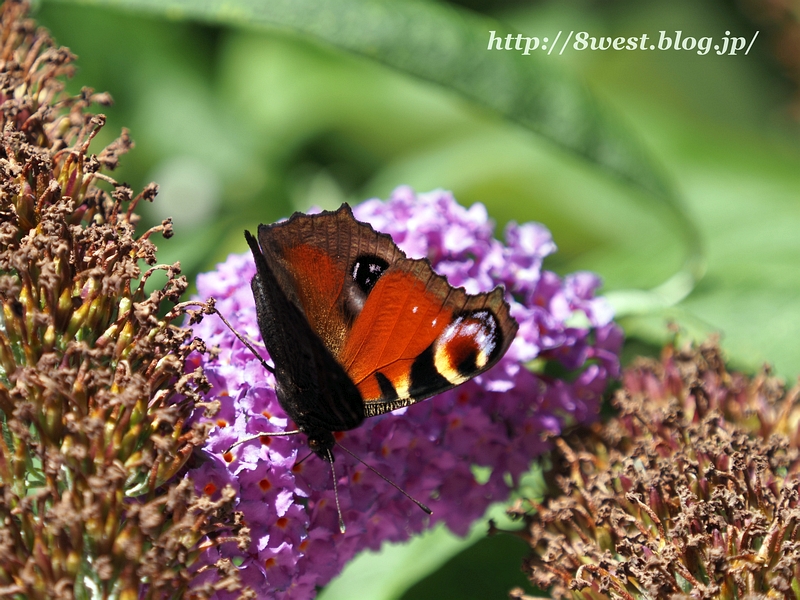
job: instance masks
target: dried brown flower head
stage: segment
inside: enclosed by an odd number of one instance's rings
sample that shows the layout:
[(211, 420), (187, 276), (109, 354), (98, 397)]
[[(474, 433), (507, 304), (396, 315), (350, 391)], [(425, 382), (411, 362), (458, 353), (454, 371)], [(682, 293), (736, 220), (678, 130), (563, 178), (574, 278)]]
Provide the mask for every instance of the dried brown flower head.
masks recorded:
[[(2, 123), (0, 146), (0, 501), (0, 596), (23, 598), (103, 597), (107, 598), (182, 597), (190, 585), (190, 566), (206, 533), (219, 529), (229, 491), (218, 502), (196, 497), (191, 481), (173, 479), (206, 435), (206, 426), (192, 425), (190, 419), (207, 384), (201, 370), (187, 372), (187, 356), (203, 346), (175, 322), (184, 317), (176, 304), (187, 286), (178, 265), (156, 265), (153, 234), (171, 235), (170, 221), (136, 236), (134, 211), (138, 201), (154, 199), (158, 188), (152, 184), (139, 194), (105, 175), (132, 146), (127, 133), (96, 155), (87, 151), (105, 118), (87, 111), (91, 104), (109, 104), (109, 96), (86, 89), (73, 98), (63, 92), (63, 78), (72, 74), (74, 57), (26, 18), (26, 5), (10, 0), (0, 8), (0, 104)], [(158, 270), (166, 273), (166, 285), (151, 292), (144, 291), (149, 277)], [(207, 594), (211, 588), (194, 590), (197, 595)], [(139, 264), (150, 266), (142, 275)]]
[[(533, 549), (525, 567), (532, 581), (555, 598), (693, 598), (704, 599), (763, 598), (800, 599), (800, 507), (798, 500), (800, 461), (798, 425), (800, 418), (799, 388), (788, 390), (766, 371), (753, 378), (727, 371), (716, 344), (679, 352), (667, 347), (661, 361), (641, 360), (624, 373), (624, 386), (614, 397), (618, 415), (606, 423), (559, 440), (552, 482), (562, 494), (542, 504), (520, 501), (512, 511), (526, 521), (524, 534)], [(511, 597), (525, 597), (518, 590)]]

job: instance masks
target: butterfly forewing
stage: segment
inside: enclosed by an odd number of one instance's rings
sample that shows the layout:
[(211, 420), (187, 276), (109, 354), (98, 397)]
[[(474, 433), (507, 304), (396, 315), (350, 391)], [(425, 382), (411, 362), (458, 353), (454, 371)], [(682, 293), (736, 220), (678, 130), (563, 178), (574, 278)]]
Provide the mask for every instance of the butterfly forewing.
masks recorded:
[(405, 257), (388, 235), (376, 233), (371, 227), (355, 220), (348, 205), (344, 205), (337, 211), (311, 215), (296, 213), (288, 221), (259, 227), (259, 241), (268, 261), (285, 275), (280, 278), (287, 294), (297, 306), (301, 307), (312, 327), (322, 339), (332, 354), (337, 355), (348, 336), (352, 321), (360, 311), (367, 295), (355, 282), (353, 270), (365, 263), (358, 258), (369, 254), (387, 266)]
[(452, 311), (434, 296), (426, 293), (426, 283), (401, 269), (390, 268), (379, 279), (369, 294), (363, 308), (354, 321), (350, 336), (337, 358), (356, 384), (365, 399), (377, 399), (384, 395), (381, 391), (381, 380), (375, 376), (379, 373), (390, 381), (395, 390), (394, 397), (409, 398), (410, 374), (414, 360), (438, 337), (452, 316)]
[(319, 433), (351, 429), (360, 425), (364, 418), (363, 403), (360, 394), (352, 381), (311, 327), (296, 299), (285, 291), (285, 274), (261, 252), (255, 239), (246, 231), (246, 237), (254, 256), (257, 270), (252, 282), (259, 327), (263, 340), (274, 363), (279, 400), (287, 414), (311, 437)]
[[(361, 313), (353, 324), (353, 331), (360, 334), (349, 339), (339, 360), (356, 384), (365, 401), (365, 415), (372, 416), (414, 403), (456, 386), (490, 368), (505, 353), (516, 332), (516, 322), (511, 319), (500, 289), (476, 296), (467, 295), (462, 289), (449, 286), (443, 278), (433, 273), (425, 261), (405, 261), (394, 269), (390, 269), (373, 288)], [(404, 297), (403, 291), (411, 286), (399, 283), (409, 276), (408, 269), (414, 272), (415, 291)], [(393, 331), (391, 344), (385, 343), (386, 337), (369, 335), (376, 327), (378, 331)], [(383, 301), (386, 296), (396, 301), (388, 305)]]

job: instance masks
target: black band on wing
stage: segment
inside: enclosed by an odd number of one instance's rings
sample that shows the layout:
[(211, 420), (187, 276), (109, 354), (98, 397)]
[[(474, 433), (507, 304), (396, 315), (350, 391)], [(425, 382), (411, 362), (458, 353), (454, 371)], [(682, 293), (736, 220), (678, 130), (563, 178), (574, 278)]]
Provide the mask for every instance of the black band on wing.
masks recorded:
[(432, 344), (415, 359), (412, 365), (411, 369), (409, 391), (409, 397), (416, 398), (426, 397), (432, 393), (436, 393), (437, 390), (443, 390), (451, 387), (450, 382), (438, 372), (435, 365), (434, 358), (434, 345)]
[(396, 389), (390, 380), (382, 372), (376, 372), (375, 377), (378, 383), (381, 393), (381, 400), (388, 402), (398, 400), (399, 396)]

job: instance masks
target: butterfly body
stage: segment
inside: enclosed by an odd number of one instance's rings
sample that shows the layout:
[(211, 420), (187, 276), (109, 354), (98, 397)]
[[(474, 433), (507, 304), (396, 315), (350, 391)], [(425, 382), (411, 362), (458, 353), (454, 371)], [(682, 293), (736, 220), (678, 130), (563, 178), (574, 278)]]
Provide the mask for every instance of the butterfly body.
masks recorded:
[(244, 232), (257, 266), (252, 284), (260, 332), (274, 364), (278, 401), (308, 439), (309, 447), (323, 459), (332, 460), (333, 432), (357, 428), (365, 418), (405, 407), (458, 385), (494, 366), (508, 348), (518, 328), (499, 287), (485, 294), (469, 295), (461, 288), (454, 288), (423, 259), (408, 259), (390, 237), (355, 219), (346, 204), (336, 211), (309, 215), (297, 213), (285, 222), (259, 226), (258, 239)]

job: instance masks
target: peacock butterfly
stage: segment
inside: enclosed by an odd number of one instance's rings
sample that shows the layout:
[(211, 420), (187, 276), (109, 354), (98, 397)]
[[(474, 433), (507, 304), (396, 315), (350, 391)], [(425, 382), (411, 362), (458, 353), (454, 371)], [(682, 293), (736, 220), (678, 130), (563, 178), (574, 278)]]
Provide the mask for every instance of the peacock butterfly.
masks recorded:
[(258, 241), (248, 230), (244, 233), (257, 265), (252, 282), (259, 328), (272, 361), (279, 403), (308, 440), (309, 449), (327, 461), (333, 461), (334, 432), (357, 428), (364, 419), (405, 407), (466, 382), (496, 364), (510, 346), (518, 328), (500, 287), (474, 296), (450, 285), (444, 277), (435, 273), (426, 259), (408, 259), (388, 235), (377, 232), (368, 224), (357, 221), (347, 203), (337, 210), (308, 215), (297, 212), (286, 221), (258, 227)]

